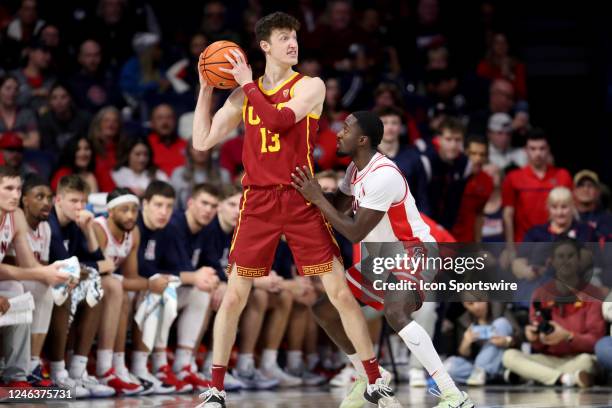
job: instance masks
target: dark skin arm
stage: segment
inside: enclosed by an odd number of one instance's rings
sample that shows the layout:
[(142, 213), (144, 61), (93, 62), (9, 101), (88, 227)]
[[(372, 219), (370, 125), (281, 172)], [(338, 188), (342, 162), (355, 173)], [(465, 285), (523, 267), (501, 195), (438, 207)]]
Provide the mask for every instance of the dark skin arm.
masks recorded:
[(318, 182), (313, 176), (308, 168), (304, 165), (303, 169), (297, 168), (292, 175), (292, 186), (302, 194), (306, 200), (317, 206), (334, 228), (353, 243), (361, 242), (367, 235), (381, 220), (386, 212), (363, 208), (359, 208), (356, 213), (354, 219), (341, 212), (342, 206), (346, 207), (346, 202), (350, 203), (350, 197), (341, 194), (338, 201), (334, 200), (334, 204), (338, 203), (340, 210), (327, 200)]

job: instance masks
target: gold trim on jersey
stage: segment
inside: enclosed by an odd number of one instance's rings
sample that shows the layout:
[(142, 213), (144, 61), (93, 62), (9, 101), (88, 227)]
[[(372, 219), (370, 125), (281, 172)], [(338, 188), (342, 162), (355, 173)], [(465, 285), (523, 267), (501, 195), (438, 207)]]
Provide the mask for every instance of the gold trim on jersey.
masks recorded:
[(272, 95), (276, 93), (283, 87), (292, 80), (298, 75), (299, 75), (299, 72), (295, 72), (294, 74), (273, 89), (269, 90), (264, 89), (263, 84), (263, 76), (259, 77), (258, 85), (260, 89), (264, 94), (268, 96)]
[(313, 165), (312, 164), (311, 159), (310, 138), (310, 123), (309, 119), (310, 115), (309, 114), (306, 118), (306, 134), (307, 154), (307, 159), (309, 168), (312, 175), (314, 175)]
[(327, 273), (332, 272), (333, 268), (333, 259), (330, 261), (322, 264), (302, 266), (302, 272), (303, 276), (310, 276), (323, 274)]
[(242, 113), (243, 123), (247, 124), (246, 119), (246, 109), (248, 104), (248, 100), (246, 95), (244, 95), (244, 98), (242, 106)]
[(246, 205), (247, 198), (247, 194), (250, 189), (250, 186), (245, 189), (243, 196), (242, 206), (239, 213), (239, 218), (237, 224), (235, 233), (232, 240), (229, 253), (231, 254), (233, 251), (238, 235), (241, 223), (242, 217), (243, 212)]

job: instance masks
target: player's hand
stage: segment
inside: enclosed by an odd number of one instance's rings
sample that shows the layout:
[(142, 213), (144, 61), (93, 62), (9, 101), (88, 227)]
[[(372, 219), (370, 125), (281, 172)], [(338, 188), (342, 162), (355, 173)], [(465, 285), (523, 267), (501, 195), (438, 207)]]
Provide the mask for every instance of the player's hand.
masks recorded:
[(232, 74), (239, 85), (242, 86), (248, 83), (253, 82), (253, 76), (251, 67), (246, 62), (243, 55), (238, 51), (234, 49), (229, 51), (229, 54), (225, 54), (225, 57), (230, 64), (232, 65), (232, 69), (223, 68), (219, 68), (220, 71)]
[(211, 301), (211, 305), (213, 310), (217, 311), (219, 309), (227, 288), (227, 283), (225, 282), (220, 282), (218, 286), (212, 294)]
[(291, 184), (296, 189), (303, 195), (305, 199), (317, 206), (325, 197), (319, 183), (314, 177), (307, 166), (303, 166), (303, 168), (296, 167), (295, 172), (291, 174), (293, 180)]
[(198, 65), (196, 68), (198, 73), (199, 81), (201, 89), (209, 88), (213, 88), (214, 87), (210, 84), (209, 84), (206, 78), (202, 73), (202, 71), (201, 67), (203, 67), (204, 63), (204, 52), (202, 52), (199, 57)]
[(170, 275), (161, 275), (161, 276), (155, 279), (150, 279), (148, 283), (149, 290), (153, 293), (160, 294), (162, 294), (167, 287), (170, 279)]
[(79, 279), (72, 276), (68, 273), (59, 269), (64, 265), (58, 261), (52, 264), (41, 267), (44, 273), (44, 280), (46, 284), (53, 287), (62, 284), (67, 283), (73, 287), (78, 283)]
[(88, 229), (93, 221), (94, 217), (93, 213), (87, 210), (82, 210), (77, 213), (76, 222), (79, 227), (83, 230), (84, 230)]
[(213, 290), (217, 287), (219, 283), (219, 279), (214, 268), (208, 267), (203, 267), (194, 272), (194, 286), (203, 291), (209, 292)]
[(10, 303), (7, 297), (0, 296), (0, 315), (2, 315), (6, 313), (10, 308)]

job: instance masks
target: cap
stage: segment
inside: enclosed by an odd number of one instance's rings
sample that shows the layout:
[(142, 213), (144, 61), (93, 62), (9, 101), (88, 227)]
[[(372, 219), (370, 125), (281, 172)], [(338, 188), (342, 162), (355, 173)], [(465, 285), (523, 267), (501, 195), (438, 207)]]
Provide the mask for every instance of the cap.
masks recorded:
[(159, 36), (157, 34), (148, 32), (139, 32), (134, 35), (132, 42), (135, 53), (140, 54), (148, 49), (154, 45), (158, 44), (160, 40)]
[(510, 133), (512, 130), (512, 118), (508, 114), (504, 113), (496, 113), (491, 115), (488, 122), (488, 130), (496, 132), (505, 132)]
[(4, 132), (0, 137), (0, 149), (21, 150), (23, 149), (23, 142), (21, 138), (16, 133), (12, 132)]
[(582, 171), (577, 172), (575, 176), (574, 177), (574, 185), (578, 185), (583, 179), (588, 179), (592, 180), (595, 184), (599, 185), (599, 179), (598, 175), (594, 171), (586, 169), (580, 170)]

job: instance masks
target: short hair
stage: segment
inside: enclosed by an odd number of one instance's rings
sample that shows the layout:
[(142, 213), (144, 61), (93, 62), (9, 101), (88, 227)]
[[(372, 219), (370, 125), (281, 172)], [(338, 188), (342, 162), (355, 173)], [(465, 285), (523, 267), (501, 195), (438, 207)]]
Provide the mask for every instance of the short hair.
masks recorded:
[(572, 191), (568, 188), (563, 186), (559, 186), (552, 189), (549, 193), (547, 197), (547, 207), (555, 203), (563, 202), (567, 202), (573, 205), (573, 198)]
[(145, 191), (143, 198), (144, 200), (149, 201), (156, 195), (159, 195), (163, 197), (168, 198), (175, 199), (176, 195), (174, 188), (168, 183), (160, 180), (153, 180), (148, 186)]
[(384, 132), (384, 127), (381, 120), (374, 112), (368, 111), (358, 111), (351, 114), (357, 121), (357, 123), (361, 130), (363, 135), (367, 136), (369, 138), (372, 149), (377, 149), (378, 145), (381, 143)]
[(129, 195), (133, 194), (133, 192), (127, 188), (122, 188), (118, 187), (113, 190), (107, 195), (107, 199), (106, 200), (107, 204), (114, 199), (125, 195)]
[(1, 165), (3, 166), (0, 166), (0, 181), (1, 181), (5, 178), (14, 178), (21, 177), (21, 174), (19, 170), (5, 165)]
[(89, 187), (87, 183), (78, 175), (74, 174), (70, 174), (62, 177), (59, 181), (57, 191), (60, 194), (62, 194), (69, 191), (87, 194), (89, 193)]
[(461, 133), (463, 136), (465, 133), (465, 127), (461, 121), (457, 118), (453, 117), (447, 117), (443, 119), (439, 126), (439, 134), (442, 134), (446, 130), (453, 132)]
[(256, 22), (254, 30), (257, 42), (262, 41), (269, 41), (273, 30), (278, 29), (288, 29), (298, 31), (300, 28), (300, 22), (295, 17), (283, 12), (274, 12), (263, 17)]
[(242, 189), (240, 185), (229, 183), (231, 184), (226, 184), (222, 186), (221, 191), (220, 200), (223, 201), (237, 194), (241, 194), (242, 193)]
[(318, 180), (325, 178), (330, 178), (337, 179), (337, 173), (333, 170), (329, 169), (331, 170), (325, 170), (320, 172), (315, 175), (315, 178)]
[(191, 197), (191, 198), (195, 198), (196, 197), (200, 194), (202, 193), (206, 193), (214, 197), (219, 198), (220, 198), (221, 194), (220, 190), (214, 185), (207, 183), (202, 183), (195, 185), (192, 190)]
[(488, 151), (488, 144), (487, 140), (483, 137), (479, 135), (476, 135), (472, 134), (467, 137), (465, 143), (465, 147), (468, 148), (472, 143), (485, 145)]
[(543, 140), (550, 144), (549, 141), (548, 137), (545, 131), (541, 128), (533, 128), (527, 133), (526, 140), (527, 142), (531, 140)]
[(39, 186), (45, 186), (49, 187), (49, 183), (41, 177), (35, 173), (31, 173), (26, 176), (22, 188), (22, 195), (26, 194), (33, 189)]
[(375, 110), (375, 112), (378, 116), (380, 118), (388, 116), (397, 116), (403, 123), (404, 114), (403, 110), (395, 106), (385, 106), (379, 108)]

